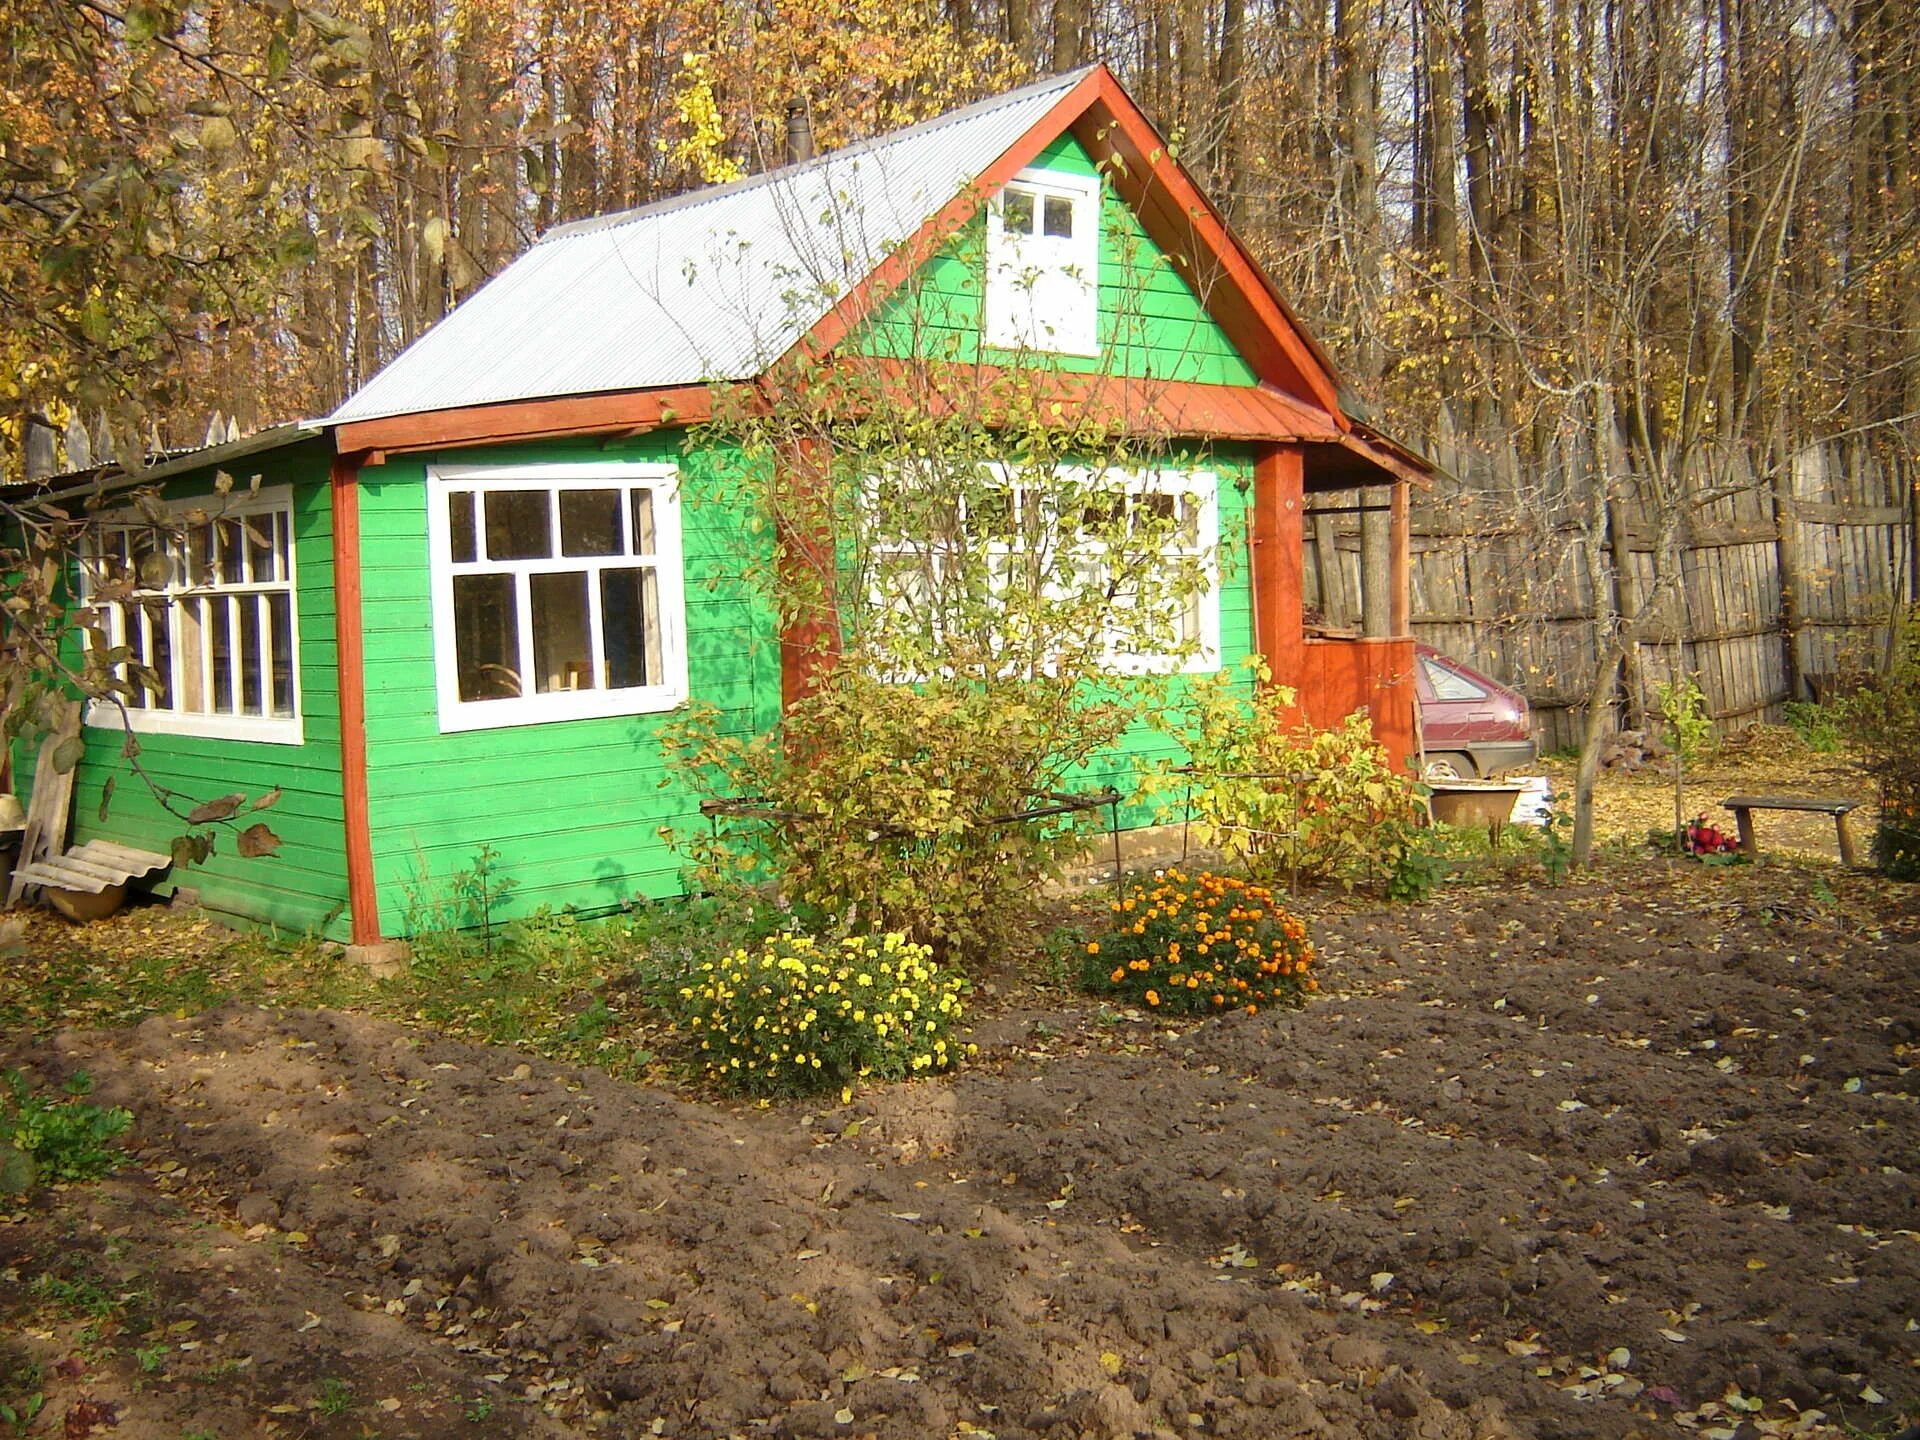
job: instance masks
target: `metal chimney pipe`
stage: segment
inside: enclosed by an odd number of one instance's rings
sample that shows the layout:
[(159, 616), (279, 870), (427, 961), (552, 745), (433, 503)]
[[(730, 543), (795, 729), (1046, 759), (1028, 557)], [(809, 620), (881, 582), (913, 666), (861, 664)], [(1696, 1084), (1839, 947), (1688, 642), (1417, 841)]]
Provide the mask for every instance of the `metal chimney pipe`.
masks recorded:
[(791, 164), (800, 163), (813, 159), (815, 152), (814, 137), (809, 110), (804, 100), (794, 99), (787, 105), (786, 120), (786, 161)]

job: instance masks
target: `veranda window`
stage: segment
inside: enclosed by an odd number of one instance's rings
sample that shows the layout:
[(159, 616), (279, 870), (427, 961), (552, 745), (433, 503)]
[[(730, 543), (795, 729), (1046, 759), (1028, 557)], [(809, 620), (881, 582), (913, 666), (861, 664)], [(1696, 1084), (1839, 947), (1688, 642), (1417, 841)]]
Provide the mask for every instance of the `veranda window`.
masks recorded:
[(671, 466), (609, 465), (489, 467), (434, 472), (429, 498), (434, 580), (435, 642), (442, 730), (454, 730), (665, 710), (687, 698), (676, 473)]
[[(123, 697), (127, 724), (135, 730), (298, 744), (302, 738), (298, 701), (298, 644), (294, 605), (294, 555), (290, 491), (280, 487), (230, 501), (216, 498), (174, 504), (159, 523), (144, 519), (104, 524), (84, 566), (84, 581), (109, 647), (126, 646), (132, 661), (120, 671), (132, 691)], [(119, 724), (119, 707), (95, 704), (88, 718), (95, 724)], [(143, 684), (136, 666), (151, 672)]]

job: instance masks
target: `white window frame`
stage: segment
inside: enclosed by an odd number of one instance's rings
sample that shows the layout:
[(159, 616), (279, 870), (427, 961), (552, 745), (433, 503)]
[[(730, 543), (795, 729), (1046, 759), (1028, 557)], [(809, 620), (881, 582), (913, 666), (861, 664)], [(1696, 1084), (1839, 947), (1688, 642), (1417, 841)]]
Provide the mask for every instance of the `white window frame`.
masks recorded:
[[(304, 744), (297, 563), (291, 486), (274, 486), (235, 496), (213, 495), (164, 503), (173, 575), (163, 588), (138, 587), (125, 602), (94, 597), (94, 571), (103, 561), (90, 555), (82, 565), (82, 584), (89, 605), (98, 606), (100, 625), (112, 647), (127, 644), (127, 626), (136, 611), (146, 611), (140, 620), (146, 632), (141, 653), (150, 659), (156, 617), (142, 603), (164, 599), (169, 638), (169, 692), (176, 704), (162, 709), (150, 702), (139, 706), (92, 700), (86, 712), (87, 725), (145, 733), (292, 745)], [(272, 705), (273, 636), (266, 595), (285, 593), (288, 607), (290, 716), (186, 710), (177, 707), (185, 690), (180, 621), (186, 599), (253, 598), (257, 607), (256, 628), (263, 658), (260, 679), (263, 712)], [(205, 511), (207, 521), (244, 520), (276, 515), (275, 537), (284, 536), (285, 578), (258, 580), (253, 575), (253, 546), (243, 545), (242, 581), (187, 584), (186, 561), (174, 548), (180, 533), (194, 527), (188, 515)], [(228, 680), (236, 706), (244, 692), (237, 626), (229, 637)], [(131, 511), (102, 517), (103, 529), (138, 530), (149, 523)], [(212, 697), (212, 644), (202, 643), (202, 694)]]
[(1216, 673), (1221, 664), (1221, 611), (1222, 569), (1219, 543), (1218, 474), (1208, 469), (1182, 470), (1159, 467), (1148, 470), (1112, 470), (1097, 476), (1093, 471), (1080, 471), (1082, 483), (1118, 478), (1124, 483), (1118, 487), (1129, 497), (1159, 494), (1190, 498), (1195, 502), (1194, 541), (1176, 552), (1204, 564), (1209, 579), (1205, 589), (1187, 598), (1187, 603), (1198, 610), (1191, 652), (1175, 660), (1168, 652), (1137, 654), (1121, 651), (1116, 637), (1108, 636), (1106, 663), (1110, 669), (1129, 675)]
[[(678, 471), (673, 464), (630, 462), (549, 463), (428, 467), (426, 491), (433, 631), (439, 730), (444, 733), (664, 712), (686, 703), (689, 693)], [(533, 560), (489, 560), (479, 548), (473, 563), (453, 563), (447, 496), (452, 489), (545, 491), (647, 488), (652, 492), (655, 541), (652, 559), (659, 610), (662, 682), (645, 686), (551, 691), (467, 702), (460, 697), (453, 586), (456, 574), (510, 574), (516, 576), (516, 610), (522, 656), (532, 651), (529, 579), (536, 574), (635, 568), (631, 545), (631, 503), (621, 505), (622, 534), (628, 536), (628, 554), (604, 557), (564, 557), (559, 553), (557, 501), (549, 508), (555, 532), (552, 558)], [(593, 662), (604, 667), (599, 586), (588, 585)], [(484, 545), (484, 524), (476, 505), (477, 543)]]
[[(1099, 270), (1102, 188), (1100, 178), (1040, 169), (1020, 171), (987, 206), (984, 312), (984, 340), (991, 347), (1097, 358), (1099, 354)], [(1034, 197), (1034, 232), (1023, 236), (1009, 231), (1005, 222), (1006, 198), (1011, 191)], [(1048, 199), (1066, 199), (1073, 207), (1072, 238), (1047, 237), (1044, 233), (1044, 207)]]
[[(1130, 496), (1161, 494), (1191, 498), (1195, 505), (1193, 542), (1178, 552), (1206, 565), (1208, 586), (1187, 600), (1197, 611), (1197, 632), (1190, 650), (1176, 661), (1170, 653), (1138, 654), (1121, 651), (1113, 634), (1108, 636), (1103, 664), (1113, 672), (1133, 675), (1214, 673), (1221, 667), (1221, 606), (1223, 579), (1219, 539), (1218, 472), (1206, 469), (1186, 470), (1171, 468), (1097, 470), (1082, 466), (1060, 466), (1057, 473), (1086, 488), (1104, 488)], [(1020, 477), (1001, 464), (990, 467), (1007, 491), (1012, 509), (1008, 520), (1016, 536), (1027, 523), (1021, 509), (1037, 495), (1047, 512), (1040, 525), (1057, 527), (1059, 520), (1045, 491), (1020, 483)], [(915, 546), (877, 540), (872, 548), (875, 563), (891, 553), (916, 556)], [(880, 611), (902, 603), (883, 594), (876, 584), (869, 593), (869, 604)], [(1014, 544), (986, 546), (986, 553), (994, 560), (1011, 560), (1017, 552)], [(1084, 559), (1096, 564), (1101, 557), (1096, 547), (1089, 546)]]

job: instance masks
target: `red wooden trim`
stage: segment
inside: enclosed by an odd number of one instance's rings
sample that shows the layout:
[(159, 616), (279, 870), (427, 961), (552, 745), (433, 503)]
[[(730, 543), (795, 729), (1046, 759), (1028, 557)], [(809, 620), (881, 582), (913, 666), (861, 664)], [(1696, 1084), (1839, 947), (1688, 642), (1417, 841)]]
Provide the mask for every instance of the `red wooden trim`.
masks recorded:
[(1257, 455), (1254, 470), (1254, 505), (1251, 566), (1257, 648), (1268, 666), (1275, 684), (1303, 688), (1303, 455), (1297, 447), (1273, 446)]
[(354, 944), (376, 944), (381, 938), (370, 834), (358, 494), (359, 457), (342, 455), (333, 460), (330, 477), (338, 695), (340, 717), (344, 828), (351, 938)]
[(898, 399), (939, 418), (971, 407), (983, 425), (999, 422), (994, 391), (1015, 389), (1022, 401), (1065, 406), (1064, 423), (1077, 424), (1090, 420), (1125, 433), (1219, 440), (1345, 442), (1332, 417), (1274, 389), (1012, 368), (987, 365), (919, 365), (895, 359), (851, 359), (843, 363), (856, 373), (866, 366), (884, 384), (898, 384)]
[(1339, 379), (1335, 368), (1207, 198), (1170, 153), (1165, 142), (1110, 71), (1102, 67), (1094, 73), (1100, 83), (1098, 104), (1081, 113), (1073, 129), (1096, 156), (1109, 146), (1122, 162), (1111, 171), (1116, 188), (1132, 203), (1157, 241), (1177, 255), (1185, 254), (1199, 273), (1203, 259), (1217, 265), (1229, 284), (1227, 294), (1202, 295), (1235, 339), (1256, 355), (1285, 357), (1287, 374), (1266, 376), (1282, 384), (1291, 379), (1347, 428), (1338, 403)]
[(813, 691), (821, 675), (836, 663), (842, 643), (833, 587), (836, 556), (820, 443), (810, 438), (796, 443), (777, 480), (779, 512), (777, 563), (784, 581), (784, 603), (792, 604), (794, 595), (814, 597), (808, 608), (789, 617), (783, 625), (780, 638), (782, 712)]
[(1082, 79), (1009, 148), (848, 293), (781, 359), (798, 354), (822, 354), (839, 344), (919, 269), (980, 206), (1030, 163), (1099, 97), (1105, 68), (1100, 66)]
[(470, 444), (494, 444), (523, 439), (620, 431), (635, 434), (663, 426), (699, 423), (712, 417), (713, 391), (705, 385), (536, 399), (447, 409), (343, 423), (334, 430), (335, 450), (344, 455), (370, 450), (402, 452)]

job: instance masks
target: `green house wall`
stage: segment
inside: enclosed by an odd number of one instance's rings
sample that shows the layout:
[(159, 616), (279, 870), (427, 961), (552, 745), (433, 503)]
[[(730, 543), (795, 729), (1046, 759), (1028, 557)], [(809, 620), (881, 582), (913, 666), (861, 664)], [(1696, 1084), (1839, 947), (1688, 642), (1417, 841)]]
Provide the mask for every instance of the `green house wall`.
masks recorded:
[[(1231, 385), (1254, 385), (1258, 378), (1214, 320), (1168, 254), (1150, 238), (1131, 209), (1103, 185), (1101, 253), (1098, 269), (1100, 356), (1050, 356), (1047, 361), (1064, 371)], [(881, 309), (854, 343), (865, 353), (899, 359), (919, 355), (961, 363), (1012, 359), (1014, 353), (983, 345), (985, 217), (978, 214)], [(1098, 173), (1090, 154), (1070, 133), (1052, 143), (1030, 167), (1086, 176)]]
[(604, 911), (630, 899), (681, 893), (681, 858), (660, 835), (662, 828), (698, 824), (700, 795), (670, 774), (658, 736), (675, 713), (558, 721), (451, 733), (439, 731), (426, 512), (426, 470), (432, 465), (629, 460), (675, 462), (682, 472), (681, 518), (690, 695), (723, 711), (727, 729), (756, 734), (778, 722), (780, 689), (779, 657), (772, 618), (759, 613), (741, 574), (733, 518), (702, 498), (701, 460), (680, 455), (678, 432), (608, 448), (592, 441), (445, 452), (401, 459), (361, 471), (363, 624), (366, 666), (370, 830), (381, 926), (387, 935), (408, 934), (423, 907), (446, 895), (451, 877), (472, 868), (483, 842), (495, 850), (497, 873), (512, 883), (501, 913), (524, 914), (545, 905)]
[[(442, 734), (439, 727), (431, 612), (426, 472), (433, 465), (598, 462), (617, 459), (673, 462), (682, 470), (682, 536), (690, 698), (718, 707), (728, 730), (751, 735), (774, 727), (780, 714), (780, 664), (774, 621), (742, 575), (741, 518), (702, 483), (716, 457), (680, 452), (680, 434), (662, 432), (610, 450), (594, 442), (560, 442), (409, 456), (360, 472), (360, 508), (371, 840), (382, 931), (409, 934), (487, 844), (494, 853), (494, 873), (510, 882), (499, 914), (512, 917), (546, 906), (603, 912), (631, 899), (682, 894), (682, 857), (660, 832), (704, 825), (697, 808), (707, 796), (672, 773), (661, 745), (660, 730), (679, 713), (557, 721)], [(1245, 558), (1253, 459), (1246, 453), (1225, 453), (1183, 460), (1216, 470), (1223, 577), (1221, 600), (1222, 653), (1229, 668), (1250, 650), (1252, 631)], [(1127, 826), (1154, 823), (1157, 806), (1137, 797), (1139, 776), (1163, 761), (1183, 761), (1178, 745), (1142, 723), (1076, 781), (1089, 789), (1110, 785), (1133, 797), (1121, 813)], [(1176, 677), (1158, 682), (1172, 695), (1185, 681)]]
[[(138, 733), (139, 763), (154, 785), (176, 793), (177, 809), (240, 790), (256, 797), (279, 786), (281, 799), (265, 813), (240, 817), (241, 824), (263, 819), (284, 842), (272, 857), (244, 858), (236, 854), (233, 830), (217, 830), (214, 855), (201, 865), (169, 871), (159, 892), (187, 886), (209, 908), (287, 929), (344, 938), (346, 895), (328, 452), (320, 443), (276, 451), (232, 468), (242, 485), (259, 473), (263, 486), (291, 486), (299, 664), (297, 701), (304, 741), (295, 745), (150, 733)], [(73, 842), (99, 838), (164, 852), (187, 827), (164, 807), (122, 754), (123, 730), (113, 724), (86, 727), (87, 752), (75, 775)], [(169, 481), (164, 494), (169, 501), (213, 494), (212, 469)], [(112, 798), (103, 817), (100, 807), (108, 778), (113, 780)]]
[[(699, 794), (669, 771), (660, 736), (673, 714), (573, 720), (444, 733), (439, 728), (425, 478), (430, 465), (631, 461), (674, 462), (682, 471), (682, 537), (690, 696), (719, 709), (729, 730), (760, 734), (779, 721), (780, 665), (774, 622), (741, 573), (740, 520), (701, 482), (719, 457), (682, 453), (683, 433), (665, 432), (617, 443), (557, 441), (400, 457), (361, 470), (359, 486), (370, 832), (381, 930), (403, 936), (425, 922), (486, 845), (508, 890), (500, 915), (571, 905), (588, 913), (682, 890), (682, 860), (661, 832), (699, 824)], [(227, 839), (209, 863), (175, 877), (214, 908), (344, 939), (347, 933), (330, 511), (325, 451), (313, 445), (262, 457), (263, 483), (293, 485), (303, 745), (141, 736), (142, 761), (156, 782), (199, 800), (234, 789), (284, 791), (268, 819), (285, 843), (278, 857), (241, 861)], [(1103, 198), (1099, 357), (1057, 357), (1061, 369), (1249, 386), (1257, 381), (1173, 263), (1110, 192)], [(993, 362), (1003, 354), (981, 344), (984, 221), (977, 217), (857, 338), (866, 353)], [(1178, 460), (1218, 473), (1222, 669), (1234, 669), (1253, 648), (1247, 542), (1253, 463), (1250, 449), (1231, 447)], [(98, 835), (164, 850), (181, 828), (128, 772), (112, 741), (90, 745), (75, 794), (76, 840)], [(1128, 795), (1123, 824), (1153, 824), (1159, 805), (1138, 795), (1141, 774), (1185, 758), (1176, 743), (1143, 722), (1074, 780), (1089, 789), (1110, 785)], [(1095, 173), (1086, 149), (1065, 135), (1035, 164), (1082, 175)], [(207, 491), (210, 471), (169, 485), (169, 499)], [(109, 820), (96, 815), (106, 777), (117, 776)], [(1158, 680), (1171, 704), (1186, 680)]]

